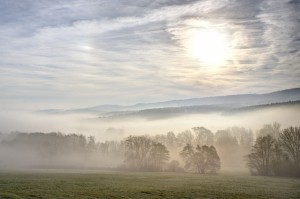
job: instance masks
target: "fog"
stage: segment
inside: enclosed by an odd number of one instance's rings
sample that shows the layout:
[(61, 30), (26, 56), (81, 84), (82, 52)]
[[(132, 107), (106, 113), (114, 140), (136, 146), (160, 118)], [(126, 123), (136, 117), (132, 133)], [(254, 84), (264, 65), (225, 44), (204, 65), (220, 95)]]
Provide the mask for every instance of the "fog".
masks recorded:
[(127, 117), (115, 119), (113, 118), (103, 119), (99, 118), (99, 115), (93, 114), (43, 114), (34, 112), (14, 111), (0, 111), (0, 132), (7, 133), (16, 131), (25, 132), (62, 132), (66, 134), (72, 134), (70, 133), (81, 134), (87, 136), (93, 135), (98, 141), (102, 141), (116, 139), (122, 139), (129, 135), (139, 135), (150, 134), (148, 135), (162, 134), (171, 131), (180, 132), (193, 127), (202, 126), (209, 129), (214, 132), (231, 126), (240, 126), (257, 131), (263, 125), (268, 123), (279, 122), (283, 127), (299, 125), (300, 121), (299, 114), (300, 106), (292, 107), (279, 107), (232, 113), (225, 113), (219, 112), (199, 114), (182, 114), (175, 117), (169, 117), (157, 119), (149, 119), (145, 117)]
[[(168, 151), (168, 162), (174, 161), (178, 161), (180, 169), (185, 165), (180, 154), (185, 144), (198, 145), (203, 144), (215, 146), (220, 157), (222, 169), (243, 169), (247, 167), (244, 161), (244, 156), (249, 153), (258, 132), (262, 129), (265, 124), (272, 124), (275, 122), (281, 123), (281, 129), (289, 126), (298, 126), (300, 123), (299, 113), (300, 109), (299, 105), (292, 107), (276, 107), (253, 110), (234, 112), (219, 112), (192, 114), (182, 114), (172, 117), (157, 117), (158, 119), (143, 117), (104, 118), (99, 115), (93, 114), (44, 114), (35, 112), (15, 111), (4, 111), (0, 112), (0, 123), (1, 129), (0, 144), (0, 168), (8, 169), (15, 168), (117, 168), (128, 169), (125, 163), (125, 144), (126, 138), (131, 135), (136, 136), (140, 136), (144, 135), (154, 142), (164, 144)], [(193, 127), (204, 127), (204, 132), (211, 132), (214, 137), (213, 141), (209, 142), (200, 139)], [(249, 138), (248, 143), (242, 143), (242, 137), (249, 133), (253, 135), (253, 139)], [(174, 132), (175, 139), (174, 143), (167, 138), (168, 132)], [(231, 141), (222, 142), (222, 135), (230, 136)], [(43, 132), (40, 134), (28, 134), (32, 132)], [(56, 133), (48, 134), (51, 132), (62, 132)]]

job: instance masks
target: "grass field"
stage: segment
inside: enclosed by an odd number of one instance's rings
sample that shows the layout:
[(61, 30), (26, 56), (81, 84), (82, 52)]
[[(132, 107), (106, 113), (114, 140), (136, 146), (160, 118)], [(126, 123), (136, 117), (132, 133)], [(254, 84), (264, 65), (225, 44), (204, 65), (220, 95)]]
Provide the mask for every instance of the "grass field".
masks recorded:
[(300, 198), (300, 179), (269, 177), (256, 177), (241, 173), (237, 174), (226, 172), (216, 175), (205, 175), (186, 173), (132, 173), (96, 171), (89, 172), (65, 171), (30, 171), (20, 171), (16, 172), (0, 172), (0, 199), (24, 198), (28, 199), (35, 198), (51, 198), (55, 199), (66, 198), (91, 199), (98, 198), (290, 198)]

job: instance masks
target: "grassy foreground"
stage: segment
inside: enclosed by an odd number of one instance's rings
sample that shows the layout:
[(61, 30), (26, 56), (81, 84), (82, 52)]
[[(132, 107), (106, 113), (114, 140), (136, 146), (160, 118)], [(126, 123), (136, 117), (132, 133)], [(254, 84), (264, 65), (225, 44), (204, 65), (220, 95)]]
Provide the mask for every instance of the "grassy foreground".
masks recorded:
[(106, 172), (72, 172), (54, 171), (40, 172), (42, 171), (20, 172), (0, 172), (0, 199), (24, 198), (28, 199), (33, 198), (51, 198), (55, 199), (64, 198), (92, 199), (97, 198), (290, 198), (300, 198), (300, 179), (267, 177), (255, 177), (244, 174), (223, 173), (216, 175), (204, 175), (185, 173), (140, 173)]

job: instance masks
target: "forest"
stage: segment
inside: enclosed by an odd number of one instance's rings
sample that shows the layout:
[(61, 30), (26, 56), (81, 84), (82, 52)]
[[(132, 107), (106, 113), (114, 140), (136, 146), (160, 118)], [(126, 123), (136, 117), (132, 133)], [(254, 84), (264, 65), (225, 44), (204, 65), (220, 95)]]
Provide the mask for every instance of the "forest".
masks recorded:
[(240, 127), (231, 127), (213, 132), (204, 127), (194, 127), (179, 133), (169, 132), (165, 134), (149, 135), (131, 135), (119, 141), (115, 140), (100, 142), (95, 140), (93, 136), (85, 136), (77, 134), (65, 134), (58, 132), (47, 133), (37, 132), (30, 133), (18, 132), (13, 132), (9, 134), (0, 134), (0, 168), (67, 168), (112, 169), (130, 171), (159, 171), (209, 173), (216, 173), (222, 169), (234, 169), (248, 168), (251, 175), (266, 175), (289, 176), (300, 177), (300, 127), (292, 127), (282, 128), (279, 123), (275, 122), (272, 124), (266, 124), (254, 133), (253, 130)]

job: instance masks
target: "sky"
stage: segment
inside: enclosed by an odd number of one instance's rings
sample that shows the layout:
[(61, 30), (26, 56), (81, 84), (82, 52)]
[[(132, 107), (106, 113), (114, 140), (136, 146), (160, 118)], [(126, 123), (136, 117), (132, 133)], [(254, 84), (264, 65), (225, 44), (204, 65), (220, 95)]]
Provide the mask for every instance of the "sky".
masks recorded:
[(34, 110), (54, 108), (66, 108), (85, 107), (104, 104), (118, 104), (122, 105), (198, 97), (248, 93), (261, 93), (296, 87), (300, 87), (300, 0), (151, 0), (0, 0), (0, 109), (23, 109)]

